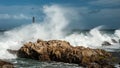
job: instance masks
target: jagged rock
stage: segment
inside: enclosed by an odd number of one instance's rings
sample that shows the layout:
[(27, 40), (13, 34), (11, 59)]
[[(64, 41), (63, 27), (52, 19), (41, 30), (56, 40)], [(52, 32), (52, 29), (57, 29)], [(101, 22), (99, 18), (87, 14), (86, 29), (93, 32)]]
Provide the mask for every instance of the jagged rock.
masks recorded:
[(42, 61), (54, 61), (59, 62), (74, 63), (87, 67), (92, 63), (96, 63), (95, 64), (93, 67), (93, 68), (97, 67), (95, 65), (103, 66), (107, 65), (112, 67), (114, 67), (109, 64), (111, 61), (112, 60), (108, 58), (111, 58), (111, 54), (103, 50), (97, 49), (93, 49), (87, 48), (80, 46), (75, 47), (71, 46), (69, 42), (58, 40), (42, 41), (44, 40), (36, 40), (38, 41), (33, 43), (31, 42), (27, 43), (18, 50), (17, 56), (23, 58), (28, 58), (37, 60)]
[(101, 44), (104, 46), (110, 46), (112, 44), (107, 41), (105, 41)]
[(114, 39), (112, 39), (110, 40), (114, 43), (119, 43)]
[(16, 55), (18, 51), (16, 50), (7, 49), (8, 52), (12, 54)]
[(14, 68), (13, 64), (2, 60), (0, 60), (0, 68)]

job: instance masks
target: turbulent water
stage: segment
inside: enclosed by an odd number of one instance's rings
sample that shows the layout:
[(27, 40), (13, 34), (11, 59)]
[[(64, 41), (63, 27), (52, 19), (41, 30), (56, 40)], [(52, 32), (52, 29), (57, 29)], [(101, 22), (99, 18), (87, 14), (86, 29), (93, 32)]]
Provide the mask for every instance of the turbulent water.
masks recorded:
[[(16, 65), (16, 67), (27, 68), (27, 67), (36, 68), (36, 67), (45, 68), (78, 68), (78, 66), (73, 64), (49, 62), (39, 62), (32, 60), (24, 59), (20, 59), (16, 57), (17, 56), (11, 54), (7, 52), (7, 48), (8, 49), (18, 50), (25, 42), (32, 41), (34, 42), (35, 41), (38, 39), (47, 40), (56, 39), (61, 40), (65, 40), (69, 42), (70, 42), (71, 45), (76, 46), (81, 46), (93, 48), (99, 48), (104, 49), (108, 51), (120, 51), (120, 30), (111, 31), (114, 33), (108, 32), (109, 33), (99, 30), (103, 27), (98, 27), (94, 28), (89, 31), (85, 32), (80, 31), (78, 32), (72, 31), (74, 32), (68, 32), (66, 29), (68, 26), (70, 22), (67, 15), (67, 11), (64, 10), (66, 9), (56, 5), (51, 5), (53, 6), (45, 6), (43, 7), (43, 11), (45, 15), (43, 22), (33, 24), (25, 25), (22, 26), (8, 31), (0, 32), (0, 50), (1, 56), (0, 54), (0, 59), (7, 59)], [(102, 44), (105, 40), (111, 44), (111, 46), (102, 46)], [(116, 43), (112, 41), (112, 39), (116, 40)], [(30, 62), (32, 63), (29, 63)]]

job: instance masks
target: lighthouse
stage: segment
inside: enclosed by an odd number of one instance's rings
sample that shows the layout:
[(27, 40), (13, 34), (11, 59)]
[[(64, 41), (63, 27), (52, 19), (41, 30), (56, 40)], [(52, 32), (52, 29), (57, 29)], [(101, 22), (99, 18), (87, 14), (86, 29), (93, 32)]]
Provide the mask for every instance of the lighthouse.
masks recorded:
[(35, 23), (35, 17), (33, 15), (32, 19), (32, 23)]

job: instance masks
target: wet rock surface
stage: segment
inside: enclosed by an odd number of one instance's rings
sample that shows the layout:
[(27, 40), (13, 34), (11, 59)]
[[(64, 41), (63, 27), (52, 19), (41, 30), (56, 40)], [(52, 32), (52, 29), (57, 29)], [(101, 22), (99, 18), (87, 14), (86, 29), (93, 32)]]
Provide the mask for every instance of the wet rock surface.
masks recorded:
[(17, 55), (18, 57), (25, 58), (33, 59), (41, 61), (54, 61), (59, 62), (72, 63), (79, 64), (81, 66), (91, 68), (115, 68), (113, 67), (115, 66), (111, 65), (111, 61), (113, 60), (109, 59), (112, 57), (111, 54), (103, 50), (99, 49), (94, 49), (86, 48), (81, 46), (73, 47), (72, 44), (71, 46), (69, 42), (58, 40), (53, 40), (47, 41), (39, 40), (38, 38), (37, 42), (30, 42), (25, 44), (18, 50)]
[(14, 68), (13, 64), (2, 60), (0, 60), (0, 68)]

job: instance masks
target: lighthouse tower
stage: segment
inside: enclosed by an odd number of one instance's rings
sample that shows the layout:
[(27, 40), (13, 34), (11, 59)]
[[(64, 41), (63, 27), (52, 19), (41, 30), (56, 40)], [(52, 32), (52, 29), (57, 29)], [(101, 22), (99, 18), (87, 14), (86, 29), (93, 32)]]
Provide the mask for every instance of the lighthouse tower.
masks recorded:
[(35, 23), (35, 17), (33, 15), (32, 19), (32, 23)]

